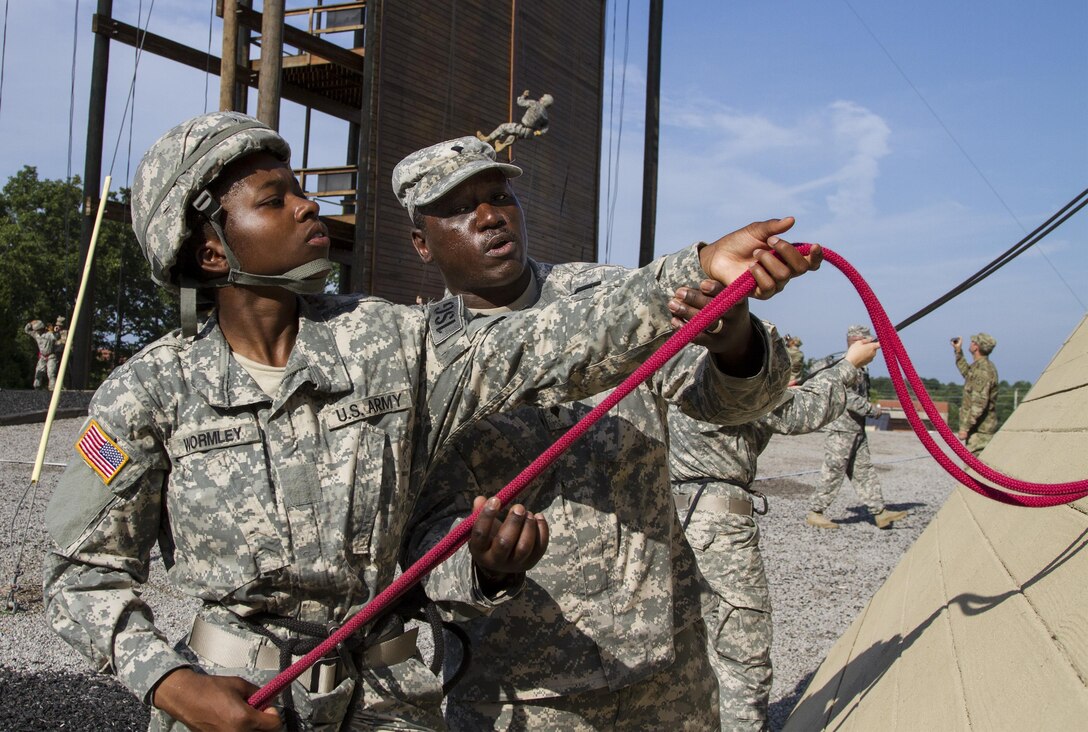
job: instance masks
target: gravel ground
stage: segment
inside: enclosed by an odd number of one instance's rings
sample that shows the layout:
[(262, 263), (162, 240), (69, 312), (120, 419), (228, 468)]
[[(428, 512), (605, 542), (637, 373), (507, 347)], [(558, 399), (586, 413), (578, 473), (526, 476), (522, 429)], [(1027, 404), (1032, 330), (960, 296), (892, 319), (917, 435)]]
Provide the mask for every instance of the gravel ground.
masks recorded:
[[(917, 439), (909, 433), (875, 433), (869, 441), (890, 509), (909, 509), (912, 516), (888, 530), (876, 530), (848, 485), (828, 514), (844, 525), (837, 531), (816, 530), (803, 524), (807, 495), (816, 482), (823, 449), (820, 435), (774, 439), (763, 457), (758, 485), (770, 498), (770, 512), (760, 519), (764, 556), (770, 580), (775, 613), (774, 680), (771, 709), (772, 729), (780, 728), (822, 659), (870, 598), (942, 504), (955, 483), (925, 453)], [(5, 530), (0, 546), (0, 584), (8, 601), (8, 585), (21, 552), (22, 573), (16, 598), (20, 612), (0, 611), (0, 730), (51, 730), (60, 729), (137, 730), (146, 728), (148, 715), (142, 706), (112, 679), (92, 673), (79, 658), (49, 630), (44, 618), (40, 586), (41, 558), (48, 543), (41, 516), (78, 434), (81, 419), (60, 419), (55, 422), (41, 479), (31, 491), (29, 477), (42, 425), (0, 426), (0, 524)], [(194, 603), (170, 590), (158, 561), (143, 596), (155, 608), (158, 624), (171, 639), (185, 634)], [(34, 411), (42, 393), (0, 391), (0, 414)]]

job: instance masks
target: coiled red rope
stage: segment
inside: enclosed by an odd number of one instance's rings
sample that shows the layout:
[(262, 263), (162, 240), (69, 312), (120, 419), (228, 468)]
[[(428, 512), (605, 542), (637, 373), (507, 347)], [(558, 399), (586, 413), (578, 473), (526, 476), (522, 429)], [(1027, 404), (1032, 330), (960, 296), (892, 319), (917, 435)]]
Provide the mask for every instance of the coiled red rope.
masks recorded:
[[(1021, 481), (1001, 474), (982, 463), (963, 446), (941, 418), (907, 356), (899, 337), (872, 290), (856, 270), (838, 254), (824, 248), (824, 260), (839, 269), (854, 285), (863, 301), (875, 327), (900, 404), (912, 404), (904, 376), (938, 432), (955, 454), (982, 477), (1016, 493), (1010, 493), (979, 482), (954, 463), (939, 447), (927, 431), (913, 408), (904, 410), (918, 437), (941, 466), (961, 483), (987, 497), (1008, 504), (1031, 507), (1053, 506), (1088, 497), (1088, 480), (1054, 484), (1044, 484)], [(610, 394), (504, 487), (497, 495), (503, 506), (507, 505), (598, 420), (712, 323), (754, 290), (755, 282), (750, 273), (745, 272), (670, 338)], [(259, 710), (315, 662), (328, 655), (350, 636), (375, 618), (427, 574), (457, 551), (467, 540), (480, 512), (475, 511), (318, 646), (271, 680), (247, 701)], [(810, 252), (811, 244), (797, 244), (797, 248), (804, 256)]]

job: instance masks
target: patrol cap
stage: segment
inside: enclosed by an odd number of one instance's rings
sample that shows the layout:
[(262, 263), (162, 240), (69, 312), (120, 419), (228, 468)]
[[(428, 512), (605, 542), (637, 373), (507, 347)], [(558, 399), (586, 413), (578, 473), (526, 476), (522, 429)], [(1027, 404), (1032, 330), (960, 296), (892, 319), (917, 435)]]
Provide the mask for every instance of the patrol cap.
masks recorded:
[(847, 332), (847, 338), (873, 338), (872, 333), (868, 326), (861, 324), (856, 324), (848, 327)]
[(437, 201), (461, 183), (486, 170), (497, 169), (508, 179), (520, 176), (523, 171), (517, 165), (497, 162), (495, 149), (489, 144), (470, 135), (436, 144), (409, 154), (395, 166), (392, 176), (392, 187), (399, 201), (413, 219), (418, 208)]
[(34, 332), (38, 332), (44, 330), (45, 328), (43, 321), (36, 319), (30, 322), (30, 329)]
[(290, 159), (290, 146), (276, 131), (254, 118), (235, 112), (214, 112), (195, 117), (169, 130), (152, 145), (139, 164), (131, 187), (131, 206), (134, 232), (150, 265), (153, 279), (170, 290), (178, 291), (177, 274), (173, 271), (179, 251), (191, 233), (187, 223), (187, 212), (196, 197), (212, 183), (230, 163), (252, 153), (266, 151), (287, 163)]
[(992, 352), (996, 345), (996, 340), (990, 335), (986, 333), (978, 333), (978, 334), (971, 336), (971, 341), (975, 343), (982, 354), (987, 355)]
[(67, 321), (65, 317), (63, 316), (57, 316), (55, 323), (58, 325), (65, 325)]

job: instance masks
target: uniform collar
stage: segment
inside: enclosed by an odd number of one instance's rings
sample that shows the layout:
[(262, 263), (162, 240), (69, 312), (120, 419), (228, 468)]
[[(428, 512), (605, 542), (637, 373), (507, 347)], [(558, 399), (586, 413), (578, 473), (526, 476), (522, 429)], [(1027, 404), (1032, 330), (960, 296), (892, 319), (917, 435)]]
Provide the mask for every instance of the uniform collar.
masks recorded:
[[(315, 391), (327, 393), (350, 391), (351, 382), (332, 329), (317, 310), (304, 298), (299, 298), (299, 333), (287, 363), (275, 406), (303, 385), (311, 382)], [(191, 378), (194, 389), (205, 396), (210, 405), (220, 407), (244, 406), (269, 400), (241, 365), (231, 357), (231, 352), (214, 313), (195, 338), (190, 353)]]

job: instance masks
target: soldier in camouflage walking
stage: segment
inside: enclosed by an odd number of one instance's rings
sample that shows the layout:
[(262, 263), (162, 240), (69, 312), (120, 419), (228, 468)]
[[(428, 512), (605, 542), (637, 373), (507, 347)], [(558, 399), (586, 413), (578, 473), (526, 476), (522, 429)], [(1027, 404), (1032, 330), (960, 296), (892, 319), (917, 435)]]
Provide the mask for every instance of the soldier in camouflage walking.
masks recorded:
[[(826, 517), (824, 513), (834, 500), (844, 478), (849, 477), (877, 527), (883, 529), (909, 515), (904, 511), (889, 511), (884, 504), (881, 488), (871, 460), (864, 419), (869, 416), (880, 416), (881, 410), (869, 400), (870, 380), (867, 368), (863, 368), (856, 384), (848, 391), (846, 412), (823, 429), (826, 434), (825, 453), (820, 482), (811, 499), (811, 509), (806, 518), (806, 524), (819, 528), (836, 529), (840, 526)], [(865, 325), (851, 325), (847, 332), (847, 347), (857, 341), (872, 338), (872, 333)]]
[(708, 633), (710, 661), (719, 682), (721, 729), (756, 732), (765, 729), (772, 681), (771, 648), (773, 623), (767, 580), (759, 547), (759, 528), (753, 515), (767, 512), (767, 499), (752, 487), (757, 474), (757, 460), (774, 435), (799, 435), (816, 431), (841, 415), (846, 408), (847, 390), (861, 377), (861, 370), (875, 357), (879, 344), (869, 341), (856, 341), (849, 346), (843, 360), (800, 385), (787, 390), (780, 404), (766, 416), (738, 426), (720, 426), (699, 422), (671, 407), (669, 415), (670, 449), (670, 473), (678, 511), (701, 572), (714, 593), (702, 612)]
[[(787, 377), (786, 355), (772, 328), (751, 317), (742, 303), (714, 326), (715, 334), (702, 336), (713, 353), (688, 348), (604, 417), (527, 490), (526, 503), (550, 517), (550, 551), (529, 574), (523, 592), (488, 615), (462, 625), (471, 640), (471, 662), (447, 697), (447, 722), (453, 730), (510, 729), (710, 729), (718, 726), (717, 687), (707, 656), (705, 629), (700, 619), (700, 581), (673, 509), (667, 469), (666, 407), (670, 401), (705, 419), (736, 423), (760, 415), (777, 402)], [(529, 259), (523, 212), (507, 178), (519, 169), (475, 171), (455, 148), (492, 154), (471, 137), (438, 144), (410, 155), (394, 170), (394, 188), (414, 221), (413, 242), (423, 261), (438, 264), (451, 298), (464, 300), (480, 324), (583, 295), (593, 287), (612, 287), (624, 270), (593, 264), (544, 265)], [(409, 560), (420, 556), (468, 512), (474, 491), (497, 491), (599, 402), (595, 399), (541, 409), (525, 408), (478, 422), (440, 456), (421, 495), (419, 510), (424, 519), (408, 550)], [(431, 572), (427, 595), (445, 605), (456, 604), (465, 593), (446, 579), (466, 557), (454, 557), (454, 563)], [(789, 221), (756, 223), (726, 239), (759, 242), (790, 227)], [(689, 317), (692, 288), (683, 288), (672, 306), (679, 317)], [(786, 253), (798, 272), (807, 267), (795, 251)]]
[[(709, 271), (727, 282), (755, 260), (726, 251), (682, 252), (577, 300), (470, 328), (460, 303), (406, 308), (368, 297), (323, 295), (329, 239), (316, 204), (305, 198), (289, 166), (290, 150), (283, 138), (259, 121), (236, 113), (211, 113), (176, 126), (152, 146), (137, 170), (132, 190), (133, 226), (156, 281), (181, 293), (183, 327), (148, 346), (114, 372), (95, 394), (79, 441), (45, 515), (55, 547), (45, 560), (44, 592), (48, 616), (55, 630), (97, 668), (115, 675), (153, 710), (152, 729), (277, 729), (280, 716), (250, 709), (244, 700), (296, 656), (302, 655), (391, 582), (417, 488), (440, 444), (475, 419), (531, 399), (544, 404), (581, 398), (614, 385), (656, 346), (672, 326), (667, 299), (677, 287)], [(281, 697), (288, 723), (301, 729), (338, 730), (353, 704), (357, 729), (441, 728), (439, 684), (421, 660), (413, 637), (394, 619), (378, 623), (356, 642), (308, 669)], [(516, 506), (502, 519), (491, 502), (471, 540), (468, 585), (481, 612), (513, 593), (547, 541), (545, 525)], [(163, 636), (140, 594), (156, 544), (179, 590), (202, 601), (190, 635), (176, 647)], [(215, 298), (216, 308), (202, 325), (196, 320), (196, 290)]]
[(998, 373), (989, 356), (996, 345), (996, 340), (986, 332), (971, 336), (969, 349), (972, 356), (972, 363), (968, 364), (962, 352), (961, 340), (958, 336), (952, 340), (957, 366), (965, 381), (959, 415), (959, 437), (974, 455), (980, 454), (992, 438), (997, 428), (996, 402), (998, 382)]

